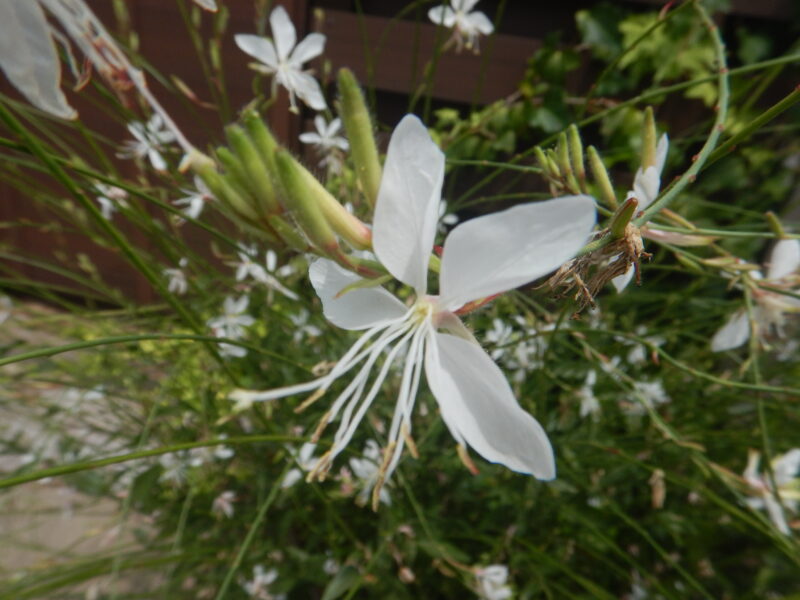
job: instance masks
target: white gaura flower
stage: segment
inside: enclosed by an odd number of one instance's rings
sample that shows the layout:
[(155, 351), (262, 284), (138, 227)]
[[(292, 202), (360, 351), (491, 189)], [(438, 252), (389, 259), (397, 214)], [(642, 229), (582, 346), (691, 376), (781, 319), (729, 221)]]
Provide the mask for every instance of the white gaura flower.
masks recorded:
[[(410, 439), (411, 417), (423, 370), (447, 426), (459, 446), (463, 458), (467, 444), (487, 460), (544, 480), (556, 476), (552, 447), (541, 425), (518, 405), (502, 372), (475, 340), (455, 313), (549, 273), (573, 256), (585, 243), (595, 223), (595, 202), (589, 196), (572, 196), (519, 206), (465, 222), (454, 229), (443, 244), (438, 295), (428, 295), (428, 267), (434, 241), (446, 160), (418, 118), (408, 115), (398, 125), (391, 137), (375, 211), (372, 246), (378, 259), (395, 278), (414, 289), (415, 299), (409, 308), (382, 287), (352, 289), (339, 297), (339, 292), (361, 278), (329, 260), (319, 259), (310, 266), (310, 278), (329, 321), (345, 329), (366, 331), (327, 375), (310, 382), (263, 392), (235, 391), (233, 399), (268, 400), (312, 391), (317, 398), (339, 378), (360, 365), (352, 379), (334, 401), (317, 430), (317, 437), (326, 423), (340, 419), (331, 449), (322, 456), (312, 475), (323, 476), (352, 437), (396, 360), (402, 363), (401, 383), (381, 467), (382, 478), (386, 481), (398, 464), (404, 444)], [(380, 358), (384, 359), (376, 375), (370, 377)]]
[(299, 481), (303, 477), (303, 473), (312, 470), (318, 460), (313, 456), (316, 449), (316, 444), (307, 442), (301, 446), (299, 453), (294, 447), (289, 447), (288, 450), (298, 467), (288, 471), (281, 482), (281, 488), (289, 488)]
[(128, 196), (127, 191), (118, 187), (101, 183), (94, 185), (98, 193), (96, 199), (100, 207), (102, 216), (107, 220), (111, 220), (115, 212), (121, 207), (125, 206), (125, 200)]
[(128, 124), (128, 130), (135, 139), (125, 142), (122, 147), (122, 151), (116, 155), (120, 158), (140, 158), (147, 157), (155, 170), (160, 171), (166, 171), (167, 165), (161, 153), (163, 146), (176, 140), (175, 134), (165, 127), (164, 121), (159, 113), (154, 113), (147, 123), (135, 122)]
[(189, 189), (182, 190), (188, 195), (173, 201), (174, 205), (183, 207), (183, 214), (192, 219), (197, 219), (203, 211), (206, 202), (213, 198), (211, 192), (201, 178), (195, 175), (194, 182), (195, 190)]
[[(757, 282), (757, 286), (752, 288), (753, 305), (753, 318), (758, 337), (765, 338), (774, 332), (779, 337), (784, 337), (785, 313), (800, 313), (800, 299), (763, 288), (761, 286), (785, 289), (794, 293), (800, 293), (800, 239), (784, 239), (777, 242), (770, 253), (767, 263), (767, 274), (765, 279), (757, 270), (750, 275)], [(743, 308), (734, 312), (712, 339), (711, 345), (712, 351), (717, 352), (734, 349), (744, 344), (751, 337), (751, 326), (746, 309)]]
[[(375, 440), (369, 439), (366, 443), (361, 457), (349, 459), (350, 467), (354, 475), (359, 481), (360, 490), (356, 500), (358, 504), (363, 506), (368, 502), (370, 493), (376, 485), (380, 485), (381, 474), (380, 470), (381, 464), (381, 451), (378, 444)], [(385, 487), (381, 486), (378, 491), (379, 497), (379, 501), (387, 506), (391, 505), (391, 497), (388, 491)]]
[(232, 518), (235, 511), (234, 503), (237, 499), (235, 491), (228, 490), (223, 492), (212, 501), (212, 513), (220, 517), (224, 516), (229, 519)]
[(792, 512), (797, 512), (800, 501), (800, 448), (795, 448), (782, 455), (774, 457), (772, 461), (772, 469), (780, 503), (777, 500), (769, 476), (759, 473), (760, 453), (751, 449), (748, 456), (748, 461), (743, 477), (749, 486), (754, 497), (745, 500), (748, 506), (755, 510), (765, 509), (778, 530), (787, 535), (791, 535), (791, 529), (788, 524), (781, 505)]
[(482, 568), (476, 569), (475, 573), (477, 582), (477, 592), (479, 597), (483, 600), (507, 600), (513, 596), (513, 590), (506, 584), (508, 576), (508, 568), (504, 565), (494, 564)]
[(299, 97), (306, 104), (314, 110), (323, 111), (327, 106), (319, 84), (314, 77), (302, 68), (304, 63), (317, 57), (323, 52), (326, 38), (323, 34), (311, 33), (298, 44), (296, 42), (296, 30), (284, 8), (277, 5), (269, 16), (273, 39), (250, 34), (236, 34), (235, 40), (240, 49), (258, 60), (262, 64), (252, 63), (251, 68), (266, 74), (273, 75), (273, 95), (277, 84), (281, 85), (288, 90), (292, 112), (298, 112), (295, 96)]
[(188, 289), (188, 284), (185, 273), (183, 269), (187, 266), (188, 262), (186, 258), (181, 258), (178, 264), (178, 268), (165, 268), (163, 271), (164, 276), (168, 278), (168, 292), (180, 295), (185, 294)]
[(307, 144), (312, 144), (322, 158), (320, 166), (329, 168), (335, 172), (339, 171), (342, 163), (343, 153), (348, 151), (350, 143), (343, 137), (338, 135), (342, 128), (341, 118), (335, 118), (328, 123), (322, 115), (316, 115), (314, 121), (316, 132), (304, 132), (299, 135), (300, 141)]
[[(246, 294), (238, 298), (228, 297), (223, 301), (223, 315), (208, 320), (207, 325), (212, 329), (212, 333), (217, 337), (222, 337), (237, 340), (245, 336), (245, 328), (250, 326), (256, 321), (252, 316), (244, 314), (249, 304), (249, 299)], [(220, 351), (225, 356), (243, 357), (247, 352), (245, 348), (225, 343), (220, 343)]]
[(494, 31), (493, 24), (484, 13), (472, 10), (479, 0), (450, 0), (449, 3), (431, 8), (428, 13), (429, 17), (433, 23), (453, 29), (458, 51), (464, 46), (469, 50), (478, 50), (478, 39), (480, 34), (489, 35)]
[(597, 375), (595, 370), (590, 370), (587, 374), (583, 386), (577, 390), (576, 394), (580, 399), (579, 415), (582, 418), (590, 417), (595, 418), (599, 415), (601, 408), (599, 401), (594, 393), (594, 389), (597, 379)]
[[(643, 211), (653, 203), (658, 196), (660, 190), (661, 176), (668, 152), (669, 142), (667, 134), (662, 134), (657, 144), (654, 164), (644, 168), (640, 166), (634, 177), (633, 190), (629, 191), (626, 199), (635, 198), (638, 202), (638, 211)], [(631, 281), (635, 272), (635, 268), (632, 264), (624, 274), (612, 279), (612, 283), (618, 292), (622, 291)]]
[(276, 569), (265, 570), (262, 565), (256, 565), (253, 570), (253, 576), (252, 580), (243, 582), (241, 584), (247, 594), (252, 598), (259, 600), (282, 600), (286, 598), (285, 594), (274, 594), (270, 593), (269, 588), (278, 578), (278, 573)]

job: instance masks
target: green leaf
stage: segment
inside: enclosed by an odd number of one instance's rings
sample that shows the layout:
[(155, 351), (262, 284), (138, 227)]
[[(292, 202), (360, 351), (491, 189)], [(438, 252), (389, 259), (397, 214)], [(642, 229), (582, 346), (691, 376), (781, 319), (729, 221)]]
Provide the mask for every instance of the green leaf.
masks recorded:
[(323, 593), (321, 600), (335, 600), (340, 597), (352, 587), (360, 578), (359, 572), (353, 566), (344, 566), (328, 584)]

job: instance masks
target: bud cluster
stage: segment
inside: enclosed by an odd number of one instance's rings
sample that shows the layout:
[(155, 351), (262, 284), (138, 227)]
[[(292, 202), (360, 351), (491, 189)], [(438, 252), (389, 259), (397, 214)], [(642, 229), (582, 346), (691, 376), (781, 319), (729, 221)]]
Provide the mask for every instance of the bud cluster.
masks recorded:
[[(229, 217), (244, 229), (272, 244), (329, 258), (365, 277), (376, 277), (384, 274), (381, 265), (355, 257), (350, 250), (370, 250), (372, 245), (370, 228), (348, 210), (286, 149), (281, 146), (259, 114), (251, 109), (243, 115), (239, 124), (232, 124), (226, 128), (227, 145), (215, 148), (214, 159), (196, 151), (190, 158), (191, 167), (209, 188)], [(350, 141), (356, 177), (368, 207), (374, 207), (382, 172), (370, 118), (363, 95), (353, 74), (344, 68), (338, 77), (341, 100), (341, 115)]]

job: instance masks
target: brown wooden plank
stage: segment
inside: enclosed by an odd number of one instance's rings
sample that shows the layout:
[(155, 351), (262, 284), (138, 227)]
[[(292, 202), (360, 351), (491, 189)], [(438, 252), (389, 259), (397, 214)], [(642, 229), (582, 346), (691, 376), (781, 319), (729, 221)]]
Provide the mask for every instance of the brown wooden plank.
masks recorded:
[[(425, 63), (434, 53), (438, 35), (441, 43), (450, 33), (446, 30), (440, 30), (433, 24), (393, 20), (381, 17), (361, 16), (343, 11), (327, 10), (322, 31), (328, 36), (325, 55), (335, 69), (346, 66), (352, 69), (361, 81), (380, 90), (403, 93), (416, 89), (422, 83)], [(476, 102), (486, 104), (507, 96), (516, 91), (525, 71), (527, 60), (542, 44), (539, 40), (499, 34), (481, 40), (483, 54), (477, 56), (466, 51), (458, 54), (451, 50), (441, 55), (435, 74), (433, 96), (439, 99), (464, 103)], [(367, 58), (364, 53), (367, 48), (371, 56)]]

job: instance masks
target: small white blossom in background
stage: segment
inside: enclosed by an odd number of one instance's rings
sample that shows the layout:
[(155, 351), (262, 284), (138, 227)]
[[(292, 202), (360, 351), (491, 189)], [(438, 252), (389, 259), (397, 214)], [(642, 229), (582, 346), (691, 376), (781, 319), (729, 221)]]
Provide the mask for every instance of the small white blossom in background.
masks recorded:
[(178, 268), (165, 268), (163, 271), (164, 276), (168, 278), (168, 291), (178, 295), (182, 295), (186, 293), (188, 289), (188, 283), (183, 269), (187, 266), (188, 262), (186, 258), (181, 258), (178, 264)]
[(293, 342), (297, 344), (308, 337), (312, 338), (321, 336), (321, 330), (317, 327), (308, 323), (310, 315), (309, 311), (305, 309), (301, 309), (297, 314), (290, 314), (289, 317), (294, 327), (293, 336)]
[(241, 584), (247, 594), (252, 598), (259, 600), (285, 600), (286, 594), (271, 594), (268, 587), (277, 580), (278, 574), (276, 569), (265, 570), (262, 565), (256, 565), (253, 570), (253, 578), (249, 581), (244, 581)]
[(297, 464), (297, 468), (294, 468), (287, 472), (281, 483), (281, 487), (285, 489), (290, 487), (297, 483), (303, 476), (304, 472), (310, 471), (314, 466), (318, 459), (314, 455), (316, 448), (316, 444), (308, 442), (302, 445), (299, 452), (293, 447), (288, 448), (289, 453)]
[(429, 17), (433, 23), (452, 29), (457, 51), (460, 52), (464, 48), (478, 52), (478, 40), (480, 35), (490, 35), (494, 30), (493, 24), (484, 13), (472, 10), (479, 0), (450, 0), (441, 5), (431, 8), (428, 13)]
[(511, 350), (510, 344), (514, 335), (514, 331), (512, 327), (499, 318), (492, 319), (492, 327), (484, 334), (484, 338), (488, 344), (493, 345), (494, 349), (489, 353), (493, 360), (497, 360), (501, 358)]
[(98, 183), (94, 186), (98, 193), (96, 199), (100, 207), (102, 216), (107, 220), (112, 219), (113, 215), (120, 207), (125, 205), (124, 200), (129, 196), (125, 190), (118, 187), (100, 183)]
[(766, 510), (769, 517), (779, 531), (786, 535), (791, 535), (791, 529), (786, 519), (781, 503), (787, 510), (796, 514), (800, 500), (800, 448), (795, 448), (782, 455), (774, 457), (771, 464), (778, 496), (781, 502), (777, 501), (769, 476), (759, 472), (760, 454), (757, 450), (750, 450), (747, 464), (743, 477), (751, 489), (753, 497), (745, 499), (746, 505), (755, 510)]
[[(226, 298), (223, 304), (223, 315), (207, 320), (207, 325), (211, 328), (214, 336), (238, 340), (244, 337), (246, 328), (252, 325), (256, 321), (252, 316), (245, 314), (250, 300), (246, 294), (238, 298), (230, 296)], [(245, 356), (247, 352), (245, 348), (221, 342), (220, 349), (222, 354), (226, 356), (241, 357)]]
[(649, 346), (635, 341), (631, 341), (627, 339), (622, 339), (623, 343), (634, 345), (626, 357), (627, 363), (636, 365), (643, 364), (648, 361), (648, 355), (647, 351), (650, 346), (661, 347), (667, 340), (661, 336), (646, 336), (647, 330), (643, 324), (636, 328), (635, 333), (639, 337), (645, 339)]
[[(368, 503), (370, 494), (378, 479), (382, 460), (381, 451), (379, 446), (375, 440), (368, 440), (360, 458), (351, 458), (349, 461), (350, 467), (354, 475), (359, 481), (360, 490), (356, 500), (360, 505), (364, 505)], [(391, 506), (391, 497), (386, 487), (381, 487), (379, 494), (380, 502)]]
[(281, 273), (286, 272), (283, 267), (277, 268), (277, 255), (273, 250), (268, 250), (265, 255), (265, 266), (254, 261), (258, 251), (255, 245), (242, 247), (237, 253), (239, 258), (238, 262), (229, 264), (236, 267), (235, 277), (237, 281), (244, 281), (249, 278), (281, 293), (291, 299), (295, 300), (299, 297), (293, 292), (281, 284), (277, 277)]
[(165, 145), (177, 141), (174, 133), (165, 127), (164, 122), (160, 114), (154, 113), (147, 123), (137, 121), (128, 124), (128, 130), (135, 139), (127, 141), (122, 145), (122, 151), (117, 154), (118, 158), (129, 159), (139, 159), (147, 157), (155, 170), (160, 171), (166, 171), (167, 165), (161, 153)]
[(181, 485), (185, 480), (187, 471), (189, 467), (188, 455), (184, 453), (169, 453), (159, 456), (159, 463), (162, 467), (163, 471), (159, 478), (160, 481)]
[(349, 151), (349, 142), (343, 137), (338, 135), (342, 129), (342, 122), (340, 118), (334, 118), (328, 123), (322, 115), (317, 115), (314, 119), (315, 132), (306, 132), (299, 134), (300, 142), (313, 145), (321, 157), (320, 166), (329, 168), (334, 174), (339, 172), (343, 163), (343, 153)]
[(277, 85), (283, 86), (288, 91), (292, 112), (298, 112), (295, 96), (299, 97), (302, 101), (314, 110), (323, 111), (327, 105), (318, 82), (309, 72), (303, 70), (303, 63), (315, 58), (323, 52), (326, 38), (323, 34), (311, 33), (298, 44), (296, 40), (296, 30), (283, 6), (276, 6), (269, 17), (273, 39), (250, 34), (235, 34), (235, 41), (240, 49), (260, 62), (249, 64), (254, 70), (273, 76), (273, 96)]
[(196, 219), (200, 216), (205, 206), (205, 203), (214, 198), (209, 189), (200, 177), (194, 176), (193, 182), (195, 189), (185, 189), (182, 191), (188, 195), (181, 198), (174, 200), (173, 204), (183, 208), (183, 214), (189, 218)]
[(442, 199), (439, 205), (439, 214), (438, 231), (441, 233), (446, 234), (449, 230), (451, 228), (458, 224), (459, 220), (459, 216), (457, 214), (448, 212), (448, 204), (446, 200)]
[(0, 297), (0, 325), (6, 321), (11, 317), (13, 308), (13, 304), (10, 297), (4, 295)]
[[(767, 274), (765, 278), (759, 271), (753, 271), (750, 275), (760, 285), (764, 284), (769, 287), (784, 289), (791, 292), (800, 293), (800, 240), (794, 239), (784, 239), (778, 241), (772, 249), (767, 260)], [(800, 299), (757, 287), (751, 292), (754, 301), (753, 317), (756, 334), (762, 340), (773, 333), (779, 337), (784, 337), (785, 315), (800, 312)], [(743, 307), (731, 315), (722, 328), (718, 330), (712, 339), (711, 346), (712, 351), (717, 352), (734, 349), (742, 345), (749, 340), (752, 333), (747, 311)]]
[(513, 590), (507, 585), (508, 573), (508, 568), (504, 565), (494, 564), (486, 567), (475, 569), (476, 582), (478, 597), (482, 600), (507, 600), (513, 596)]
[(228, 490), (223, 492), (212, 501), (212, 513), (220, 517), (232, 518), (235, 511), (234, 503), (237, 498), (235, 492)]
[(661, 381), (655, 381), (638, 381), (634, 383), (634, 388), (629, 398), (629, 403), (624, 404), (624, 409), (628, 414), (637, 415), (646, 413), (646, 407), (654, 408), (659, 405), (665, 404), (671, 401), (665, 390)]
[(600, 413), (601, 409), (599, 402), (594, 392), (594, 387), (597, 380), (597, 376), (596, 371), (590, 370), (587, 374), (585, 381), (582, 387), (577, 390), (576, 394), (580, 400), (579, 414), (581, 418), (591, 417), (595, 418)]

